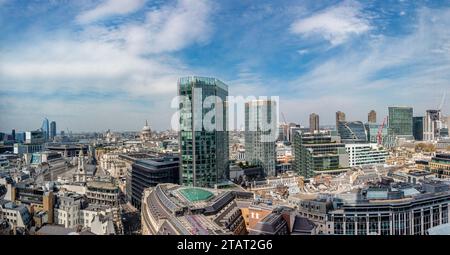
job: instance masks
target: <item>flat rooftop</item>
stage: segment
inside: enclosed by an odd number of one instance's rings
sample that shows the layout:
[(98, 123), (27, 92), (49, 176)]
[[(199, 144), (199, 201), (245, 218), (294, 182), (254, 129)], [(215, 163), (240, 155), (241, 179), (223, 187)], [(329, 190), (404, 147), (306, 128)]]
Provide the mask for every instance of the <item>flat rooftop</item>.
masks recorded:
[(113, 190), (119, 188), (115, 184), (111, 182), (101, 181), (91, 181), (87, 183), (87, 187), (89, 188), (104, 189), (111, 189)]

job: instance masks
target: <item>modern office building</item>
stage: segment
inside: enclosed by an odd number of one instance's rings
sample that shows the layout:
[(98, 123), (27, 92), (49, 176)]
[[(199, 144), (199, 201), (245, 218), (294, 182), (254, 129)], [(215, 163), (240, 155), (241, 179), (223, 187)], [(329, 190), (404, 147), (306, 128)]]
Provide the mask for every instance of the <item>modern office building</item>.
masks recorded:
[(345, 149), (345, 144), (341, 143), (339, 136), (335, 136), (330, 134), (313, 133), (303, 133), (299, 131), (296, 134), (294, 138), (294, 153), (295, 155), (294, 168), (298, 173), (300, 175), (309, 178), (322, 173), (335, 174), (347, 171), (349, 166), (349, 159)]
[[(180, 105), (180, 122), (179, 141), (181, 157), (180, 171), (182, 184), (188, 186), (210, 187), (229, 179), (229, 153), (227, 125), (227, 112), (226, 101), (228, 94), (228, 86), (219, 80), (214, 78), (198, 77), (188, 77), (180, 78), (178, 82), (178, 95), (182, 97), (183, 101)], [(212, 109), (203, 107), (203, 102), (212, 98), (214, 100), (208, 103), (214, 104)], [(214, 114), (214, 123), (209, 119), (212, 111)]]
[(313, 133), (320, 130), (319, 125), (319, 115), (312, 113), (309, 118), (309, 128), (311, 133)]
[(54, 121), (53, 120), (50, 124), (50, 139), (53, 140), (56, 136), (56, 122)]
[(349, 167), (358, 166), (364, 166), (378, 164), (384, 164), (386, 161), (386, 159), (389, 155), (388, 151), (384, 149), (376, 144), (346, 144), (345, 146), (346, 150), (349, 155)]
[(417, 187), (409, 184), (395, 184), (388, 186), (383, 185), (371, 186), (360, 190), (356, 195), (355, 199), (347, 199), (335, 203), (335, 207), (329, 211), (327, 216), (328, 234), (343, 235), (425, 235), (430, 228), (448, 223), (449, 213), (450, 194), (448, 185), (443, 183), (430, 181), (422, 183)]
[(45, 142), (45, 134), (44, 132), (40, 130), (35, 130), (37, 131), (29, 131), (25, 132), (25, 140), (23, 144), (21, 143), (16, 143), (15, 142), (13, 151), (14, 153), (19, 155), (30, 154), (42, 151), (44, 142)]
[(144, 189), (155, 186), (161, 183), (174, 183), (178, 184), (180, 175), (179, 171), (180, 169), (180, 162), (178, 157), (174, 156), (165, 156), (163, 157), (148, 159), (144, 159), (136, 160), (132, 165), (132, 166), (127, 183), (127, 195), (133, 206), (137, 208), (141, 208), (141, 202)]
[(427, 141), (431, 141), (435, 140), (439, 137), (440, 129), (442, 126), (441, 118), (442, 118), (440, 110), (427, 110), (424, 118), (423, 133), (423, 140)]
[(413, 107), (388, 107), (389, 114), (388, 119), (388, 134), (393, 137), (408, 137), (406, 136), (413, 137)]
[[(378, 142), (377, 139), (378, 132), (381, 125), (374, 123), (366, 123), (363, 125), (365, 125), (367, 136), (367, 141), (370, 143), (376, 143)], [(382, 139), (387, 136), (388, 132), (388, 129), (386, 125), (384, 125), (382, 131), (381, 129), (381, 133)]]
[(244, 218), (241, 211), (241, 206), (245, 206), (250, 204), (253, 197), (253, 193), (240, 191), (229, 189), (224, 191), (194, 187), (185, 187), (173, 184), (160, 184), (155, 187), (146, 189), (143, 193), (141, 214), (142, 230), (142, 235), (215, 235), (246, 234), (246, 230)]
[(377, 115), (375, 110), (371, 110), (368, 114), (368, 123), (376, 123), (377, 119)]
[(336, 130), (338, 130), (339, 122), (344, 121), (346, 120), (346, 116), (344, 112), (339, 111), (337, 112), (336, 113)]
[(362, 121), (351, 121), (353, 122), (345, 121), (339, 121), (337, 126), (338, 134), (340, 135), (342, 143), (365, 143), (368, 141), (368, 137), (366, 128)]
[(424, 137), (424, 117), (420, 116), (418, 117), (413, 117), (413, 135), (415, 140), (418, 141), (422, 141)]
[(251, 165), (260, 166), (262, 167), (266, 176), (276, 176), (276, 140), (278, 135), (277, 128), (277, 107), (275, 101), (265, 100), (254, 100), (245, 103), (245, 158)]
[(45, 117), (42, 123), (41, 129), (43, 132), (45, 141), (48, 141), (49, 139), (50, 133), (49, 120), (46, 118)]
[(25, 144), (43, 144), (45, 141), (45, 134), (44, 132), (40, 130), (35, 130), (37, 131), (29, 131), (25, 132)]
[(12, 133), (12, 139), (14, 143), (16, 140), (16, 133), (15, 129), (12, 129), (11, 135)]

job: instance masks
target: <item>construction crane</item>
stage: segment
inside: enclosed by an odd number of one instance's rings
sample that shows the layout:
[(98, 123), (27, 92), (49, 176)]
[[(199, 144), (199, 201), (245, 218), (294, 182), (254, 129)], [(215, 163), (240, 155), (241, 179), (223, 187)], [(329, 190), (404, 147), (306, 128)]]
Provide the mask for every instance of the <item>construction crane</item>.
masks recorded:
[(281, 112), (281, 114), (283, 118), (284, 123), (287, 124), (285, 116), (283, 112)]
[(447, 92), (445, 89), (443, 96), (441, 100), (441, 102), (438, 108), (438, 109), (440, 112), (445, 102), (446, 96), (446, 92)]
[(387, 120), (387, 118), (386, 116), (383, 120), (382, 124), (379, 126), (377, 134), (377, 141), (378, 145), (381, 145), (382, 143), (382, 131)]

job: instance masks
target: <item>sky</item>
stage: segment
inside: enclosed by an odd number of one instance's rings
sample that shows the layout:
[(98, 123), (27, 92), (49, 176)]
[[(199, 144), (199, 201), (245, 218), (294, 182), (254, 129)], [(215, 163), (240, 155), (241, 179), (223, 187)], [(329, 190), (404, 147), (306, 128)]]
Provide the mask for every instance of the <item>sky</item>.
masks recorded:
[[(387, 107), (393, 105), (405, 105), (414, 107), (414, 115), (421, 116), (428, 109), (439, 108), (445, 91), (450, 92), (450, 1), (427, 1), (387, 0), (380, 1), (254, 0), (211, 1), (207, 0), (76, 0), (0, 0), (0, 131), (7, 132), (14, 128), (22, 131), (40, 128), (43, 117), (56, 121), (58, 130), (85, 131), (103, 131), (109, 129), (119, 131), (140, 130), (147, 119), (153, 130), (164, 130), (170, 128), (170, 120), (176, 110), (170, 107), (176, 92), (178, 77), (194, 75), (218, 78), (229, 85), (229, 95), (256, 96), (279, 96), (280, 110), (288, 121), (308, 126), (308, 115), (313, 112), (320, 114), (320, 125), (332, 125), (335, 121), (335, 112), (339, 110), (346, 113), (347, 120), (367, 121), (367, 113), (373, 109), (377, 111), (379, 122), (387, 113)], [(450, 115), (450, 100), (444, 100), (442, 107), (444, 114)]]

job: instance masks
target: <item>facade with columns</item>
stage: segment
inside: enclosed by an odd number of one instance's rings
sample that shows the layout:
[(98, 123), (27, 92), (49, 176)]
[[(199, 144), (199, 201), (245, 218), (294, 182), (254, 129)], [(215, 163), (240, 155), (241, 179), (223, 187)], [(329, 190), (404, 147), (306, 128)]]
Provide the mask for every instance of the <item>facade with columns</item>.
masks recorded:
[(449, 213), (450, 193), (449, 191), (438, 194), (428, 194), (424, 196), (419, 196), (415, 198), (381, 201), (377, 202), (375, 201), (351, 204), (344, 205), (342, 208), (329, 212), (327, 219), (328, 234), (345, 235), (425, 235), (430, 228), (444, 224), (449, 223)]

